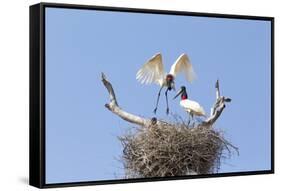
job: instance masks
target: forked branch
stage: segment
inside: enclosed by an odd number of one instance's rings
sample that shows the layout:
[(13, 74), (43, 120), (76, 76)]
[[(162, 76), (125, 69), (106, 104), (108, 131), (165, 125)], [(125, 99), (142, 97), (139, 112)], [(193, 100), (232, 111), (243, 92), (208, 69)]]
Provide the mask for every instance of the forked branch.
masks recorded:
[(225, 107), (225, 102), (231, 102), (231, 99), (227, 97), (221, 96), (219, 86), (219, 82), (217, 79), (215, 87), (216, 89), (216, 101), (212, 109), (211, 110), (210, 117), (207, 118), (203, 123), (203, 125), (209, 126), (211, 127), (216, 121), (219, 117), (223, 111)]
[[(102, 81), (108, 92), (109, 93), (110, 101), (109, 103), (105, 104), (105, 107), (115, 114), (120, 117), (126, 121), (145, 127), (148, 127), (152, 125), (163, 125), (167, 124), (166, 122), (158, 120), (154, 117), (150, 119), (148, 118), (144, 118), (125, 111), (119, 107), (115, 93), (113, 88), (111, 84), (106, 78), (105, 74), (103, 72), (102, 74)], [(225, 102), (229, 102), (232, 100), (231, 99), (220, 95), (219, 85), (219, 81), (217, 79), (216, 86), (216, 101), (211, 111), (210, 117), (209, 117), (204, 121), (200, 124), (198, 124), (198, 126), (202, 126), (202, 125), (211, 127), (216, 121), (219, 117), (223, 111), (225, 107)]]

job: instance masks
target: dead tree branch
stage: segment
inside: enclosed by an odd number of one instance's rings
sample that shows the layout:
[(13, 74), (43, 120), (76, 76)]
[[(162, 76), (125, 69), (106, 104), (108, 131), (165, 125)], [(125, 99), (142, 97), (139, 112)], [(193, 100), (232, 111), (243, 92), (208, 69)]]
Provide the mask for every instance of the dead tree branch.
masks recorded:
[(225, 107), (225, 102), (231, 102), (231, 99), (227, 97), (221, 96), (220, 93), (219, 85), (219, 81), (217, 79), (215, 87), (216, 89), (216, 101), (212, 109), (211, 110), (210, 117), (205, 120), (202, 124), (211, 127), (216, 121), (219, 117), (223, 111)]
[(239, 150), (225, 140), (222, 134), (216, 130), (211, 128), (213, 124), (219, 117), (225, 107), (225, 102), (230, 102), (232, 99), (220, 96), (219, 81), (216, 82), (216, 100), (209, 117), (205, 121), (200, 123), (194, 128), (190, 128), (189, 123), (188, 124), (183, 121), (167, 122), (158, 120), (154, 117), (151, 119), (138, 116), (127, 112), (120, 108), (113, 88), (111, 84), (102, 72), (102, 81), (109, 94), (110, 101), (104, 106), (113, 113), (126, 121), (140, 126), (133, 131), (126, 133), (118, 138), (123, 146), (123, 152), (122, 159), (127, 178), (136, 178), (159, 177), (177, 176), (214, 173), (218, 172), (221, 163), (221, 159), (225, 157), (227, 153), (231, 156), (231, 149)]
[[(115, 93), (113, 88), (111, 84), (106, 78), (105, 74), (103, 72), (102, 74), (102, 81), (104, 85), (108, 91), (110, 99), (109, 103), (105, 104), (105, 107), (118, 116), (127, 121), (141, 126), (148, 127), (152, 125), (163, 125), (167, 124), (166, 122), (158, 120), (154, 117), (151, 119), (138, 116), (125, 111), (119, 107)], [(216, 90), (216, 101), (211, 111), (210, 117), (209, 117), (204, 121), (200, 124), (197, 126), (205, 126), (212, 127), (223, 111), (225, 107), (225, 102), (229, 102), (232, 100), (231, 99), (220, 95), (219, 83), (218, 79), (215, 86)]]
[(165, 122), (160, 121), (155, 118), (150, 119), (141, 117), (127, 112), (120, 108), (117, 101), (114, 90), (111, 84), (106, 78), (105, 74), (103, 72), (102, 75), (102, 81), (104, 85), (108, 91), (110, 99), (110, 102), (106, 104), (105, 103), (105, 107), (115, 114), (123, 119), (128, 122), (136, 124), (141, 126), (148, 127), (151, 125), (160, 125), (164, 123)]

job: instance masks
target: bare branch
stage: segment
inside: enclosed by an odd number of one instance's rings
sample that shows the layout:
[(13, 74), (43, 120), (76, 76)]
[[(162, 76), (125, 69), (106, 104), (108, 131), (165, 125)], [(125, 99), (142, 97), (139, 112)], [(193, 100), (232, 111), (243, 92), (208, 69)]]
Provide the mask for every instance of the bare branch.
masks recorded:
[(115, 93), (111, 83), (107, 80), (105, 75), (102, 72), (102, 81), (109, 94), (110, 102), (105, 105), (106, 108), (116, 115), (128, 122), (141, 126), (143, 128), (136, 128), (134, 132), (130, 132), (120, 137), (119, 138), (123, 146), (123, 154), (122, 159), (126, 172), (126, 177), (130, 178), (157, 177), (176, 176), (213, 173), (218, 171), (220, 164), (220, 159), (225, 156), (224, 150), (228, 151), (230, 156), (231, 148), (238, 149), (225, 140), (217, 131), (211, 128), (213, 124), (219, 118), (225, 107), (225, 102), (230, 102), (231, 99), (220, 95), (219, 85), (219, 81), (216, 82), (216, 100), (209, 118), (203, 122), (192, 128), (182, 120), (174, 123), (162, 121), (155, 118), (144, 118), (125, 111), (119, 107)]
[(102, 73), (102, 81), (104, 85), (107, 89), (109, 93), (110, 99), (110, 103), (112, 103), (114, 105), (118, 106), (117, 100), (113, 89), (112, 86), (109, 81), (108, 82), (104, 73)]
[(217, 79), (215, 87), (216, 89), (216, 99), (218, 100), (220, 97), (219, 82), (219, 79), (218, 81)]
[(210, 127), (212, 126), (220, 116), (223, 111), (225, 107), (225, 102), (231, 102), (231, 99), (220, 95), (219, 83), (219, 79), (218, 81), (217, 79), (215, 87), (216, 89), (216, 101), (211, 111), (210, 117), (205, 120), (202, 124), (202, 125), (206, 125)]
[(111, 111), (113, 113), (125, 120), (131, 123), (133, 123), (141, 126), (148, 127), (151, 125), (160, 125), (164, 123), (165, 122), (159, 121), (154, 117), (151, 119), (141, 117), (127, 112), (121, 109), (118, 104), (114, 90), (111, 84), (106, 78), (105, 74), (103, 72), (101, 76), (102, 77), (102, 81), (104, 85), (108, 91), (110, 99), (110, 102), (106, 104), (105, 103), (105, 107)]
[[(148, 118), (144, 118), (137, 115), (135, 115), (125, 111), (119, 107), (115, 93), (113, 88), (111, 84), (106, 78), (105, 74), (103, 72), (102, 75), (102, 81), (104, 85), (107, 89), (109, 94), (110, 100), (110, 102), (104, 106), (107, 108), (113, 113), (125, 120), (131, 123), (133, 123), (141, 126), (148, 127), (152, 125), (165, 125), (168, 123), (163, 121), (157, 120), (154, 116), (152, 119)], [(210, 117), (208, 118), (200, 124), (199, 123), (198, 127), (203, 126), (213, 127), (212, 126), (220, 116), (223, 111), (225, 107), (225, 102), (229, 102), (232, 100), (231, 99), (220, 95), (219, 82), (217, 79), (215, 87), (216, 89), (216, 101), (211, 111)]]

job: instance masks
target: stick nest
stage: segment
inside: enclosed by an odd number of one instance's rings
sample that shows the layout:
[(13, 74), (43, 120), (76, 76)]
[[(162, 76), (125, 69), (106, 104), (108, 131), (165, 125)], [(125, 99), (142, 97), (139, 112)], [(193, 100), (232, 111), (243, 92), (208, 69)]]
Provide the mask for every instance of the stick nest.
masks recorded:
[(233, 149), (238, 152), (237, 148), (232, 145), (224, 139), (222, 133), (215, 130), (209, 127), (204, 126), (200, 126), (193, 128), (188, 127), (186, 123), (182, 123), (168, 124), (159, 126), (157, 125), (152, 125), (149, 127), (143, 127), (137, 128), (132, 131), (127, 133), (119, 138), (123, 146), (123, 153), (122, 160), (126, 173), (126, 178), (164, 177), (171, 176), (180, 176), (196, 174), (206, 174), (218, 172), (222, 158), (230, 157)]

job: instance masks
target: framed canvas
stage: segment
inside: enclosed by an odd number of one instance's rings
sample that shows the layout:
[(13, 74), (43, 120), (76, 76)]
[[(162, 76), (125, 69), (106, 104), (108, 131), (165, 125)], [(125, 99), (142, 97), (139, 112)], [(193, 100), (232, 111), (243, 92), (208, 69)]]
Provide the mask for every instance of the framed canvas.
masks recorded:
[(70, 186), (201, 178), (264, 174), (274, 173), (274, 18), (268, 17), (140, 9), (45, 3), (30, 6), (30, 185), (42, 188)]

